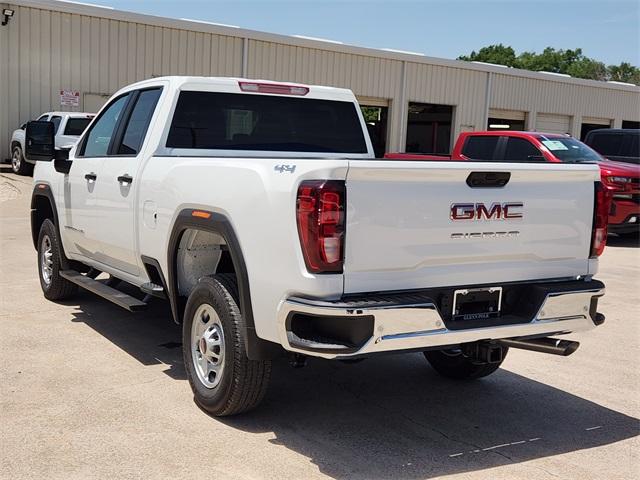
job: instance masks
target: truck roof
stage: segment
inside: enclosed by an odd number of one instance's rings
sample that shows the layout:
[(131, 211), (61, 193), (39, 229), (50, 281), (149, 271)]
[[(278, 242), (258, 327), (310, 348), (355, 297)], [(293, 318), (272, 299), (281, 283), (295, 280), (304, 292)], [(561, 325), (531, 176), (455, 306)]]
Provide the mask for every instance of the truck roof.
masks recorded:
[(49, 112), (44, 112), (39, 116), (46, 115), (66, 116), (73, 117), (84, 117), (91, 116), (91, 117), (96, 115), (96, 113), (84, 112), (61, 111), (51, 111)]
[(526, 136), (539, 136), (541, 135), (547, 137), (567, 137), (567, 134), (546, 132), (534, 131), (527, 131), (505, 130), (493, 130), (491, 131), (483, 131), (463, 132), (459, 135), (462, 136), (517, 136), (521, 137)]
[[(182, 76), (164, 76), (145, 80), (129, 85), (120, 90), (118, 93), (141, 88), (147, 86), (156, 85), (161, 82), (168, 83), (171, 88), (183, 89), (187, 90), (192, 89), (200, 89), (215, 91), (224, 91), (232, 93), (257, 93), (271, 95), (275, 94), (280, 95), (285, 95), (287, 94), (281, 93), (255, 92), (243, 91), (239, 88), (241, 83), (250, 83), (271, 86), (269, 85), (300, 87), (308, 89), (308, 93), (303, 97), (310, 98), (349, 101), (355, 101), (355, 94), (349, 89), (289, 82), (237, 77)], [(287, 95), (288, 96), (302, 96), (300, 95)]]

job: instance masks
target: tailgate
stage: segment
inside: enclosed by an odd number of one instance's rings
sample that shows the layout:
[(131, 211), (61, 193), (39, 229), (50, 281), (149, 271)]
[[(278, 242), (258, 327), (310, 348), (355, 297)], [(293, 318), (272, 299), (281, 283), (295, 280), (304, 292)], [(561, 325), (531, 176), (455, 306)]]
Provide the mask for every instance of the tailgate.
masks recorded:
[[(344, 272), (345, 293), (399, 290), (446, 286), (471, 285), (569, 277), (587, 274), (594, 200), (594, 182), (600, 179), (597, 165), (479, 163), (469, 162), (420, 162), (365, 160), (350, 162), (347, 178), (347, 219)], [(505, 187), (473, 188), (466, 183), (471, 172), (482, 172), (473, 175), (482, 178), (485, 172), (509, 172), (510, 177)], [(505, 204), (523, 204), (507, 208), (509, 218), (504, 218)], [(453, 204), (458, 205), (454, 220), (451, 214)]]

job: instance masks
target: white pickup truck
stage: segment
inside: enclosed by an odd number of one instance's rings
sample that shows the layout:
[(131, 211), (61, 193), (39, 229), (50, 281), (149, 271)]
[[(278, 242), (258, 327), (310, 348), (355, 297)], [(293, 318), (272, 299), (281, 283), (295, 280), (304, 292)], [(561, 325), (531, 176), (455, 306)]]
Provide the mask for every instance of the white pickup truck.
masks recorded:
[[(96, 114), (80, 112), (62, 112), (56, 111), (43, 113), (37, 120), (40, 121), (48, 121), (52, 123), (54, 127), (55, 143), (56, 147), (60, 148), (75, 143), (84, 130)], [(26, 122), (17, 129), (13, 131), (10, 143), (11, 157), (11, 166), (14, 173), (21, 175), (26, 175), (31, 174), (34, 162), (29, 161), (24, 158), (24, 149)]]
[[(135, 312), (157, 296), (169, 302), (174, 320), (182, 324), (185, 369), (198, 404), (214, 415), (231, 415), (255, 407), (265, 395), (273, 356), (285, 353), (299, 366), (308, 355), (328, 359), (359, 359), (383, 352), (422, 352), (438, 373), (455, 378), (478, 378), (496, 371), (510, 347), (566, 355), (577, 349), (577, 342), (548, 338), (593, 328), (605, 319), (596, 309), (605, 285), (593, 278), (606, 237), (607, 198), (600, 185), (598, 165), (578, 164), (405, 161), (375, 159), (363, 117), (351, 90), (229, 78), (163, 77), (137, 83), (117, 91), (69, 152), (54, 150), (50, 123), (32, 121), (27, 128), (27, 156), (36, 160), (31, 223), (44, 297), (55, 301), (71, 296), (79, 285)], [(131, 285), (141, 291), (132, 297)]]

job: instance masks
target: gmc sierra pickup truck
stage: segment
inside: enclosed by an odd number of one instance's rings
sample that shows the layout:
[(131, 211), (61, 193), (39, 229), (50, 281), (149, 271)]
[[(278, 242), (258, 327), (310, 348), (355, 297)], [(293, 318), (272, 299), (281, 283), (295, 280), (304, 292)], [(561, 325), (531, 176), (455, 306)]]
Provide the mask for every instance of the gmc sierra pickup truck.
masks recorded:
[(31, 222), (42, 290), (48, 300), (68, 299), (80, 286), (132, 311), (142, 309), (156, 297), (167, 300), (176, 322), (182, 323), (184, 366), (197, 403), (213, 415), (232, 415), (255, 407), (265, 395), (273, 357), (286, 353), (297, 366), (308, 356), (339, 360), (358, 359), (386, 352), (422, 352), (439, 374), (458, 379), (480, 378), (497, 370), (511, 347), (568, 356), (579, 344), (551, 337), (591, 329), (605, 320), (596, 308), (605, 286), (593, 277), (606, 240), (607, 197), (596, 165), (391, 161), (375, 158), (362, 115), (351, 90), (231, 78), (165, 77), (135, 83), (115, 93), (69, 152), (55, 150), (51, 123), (34, 121), (27, 126), (27, 157), (36, 160)]
[(441, 160), (505, 162), (542, 162), (576, 164), (581, 163), (597, 163), (601, 171), (601, 181), (612, 197), (609, 215), (608, 231), (617, 235), (637, 237), (640, 232), (640, 165), (611, 160), (602, 156), (584, 143), (564, 134), (515, 131), (478, 131), (461, 133), (456, 142), (451, 156), (414, 154), (410, 153), (387, 153), (384, 158), (400, 160)]

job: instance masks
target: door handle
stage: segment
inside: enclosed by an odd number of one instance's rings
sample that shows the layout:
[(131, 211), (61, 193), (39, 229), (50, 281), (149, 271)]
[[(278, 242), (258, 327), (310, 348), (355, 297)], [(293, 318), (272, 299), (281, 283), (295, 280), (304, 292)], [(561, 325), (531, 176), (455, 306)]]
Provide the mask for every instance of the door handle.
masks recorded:
[(133, 177), (127, 174), (125, 174), (117, 177), (117, 181), (123, 186), (130, 185), (133, 181)]
[(89, 182), (92, 183), (96, 181), (97, 180), (97, 176), (94, 172), (90, 172), (90, 173), (85, 174), (84, 178)]

